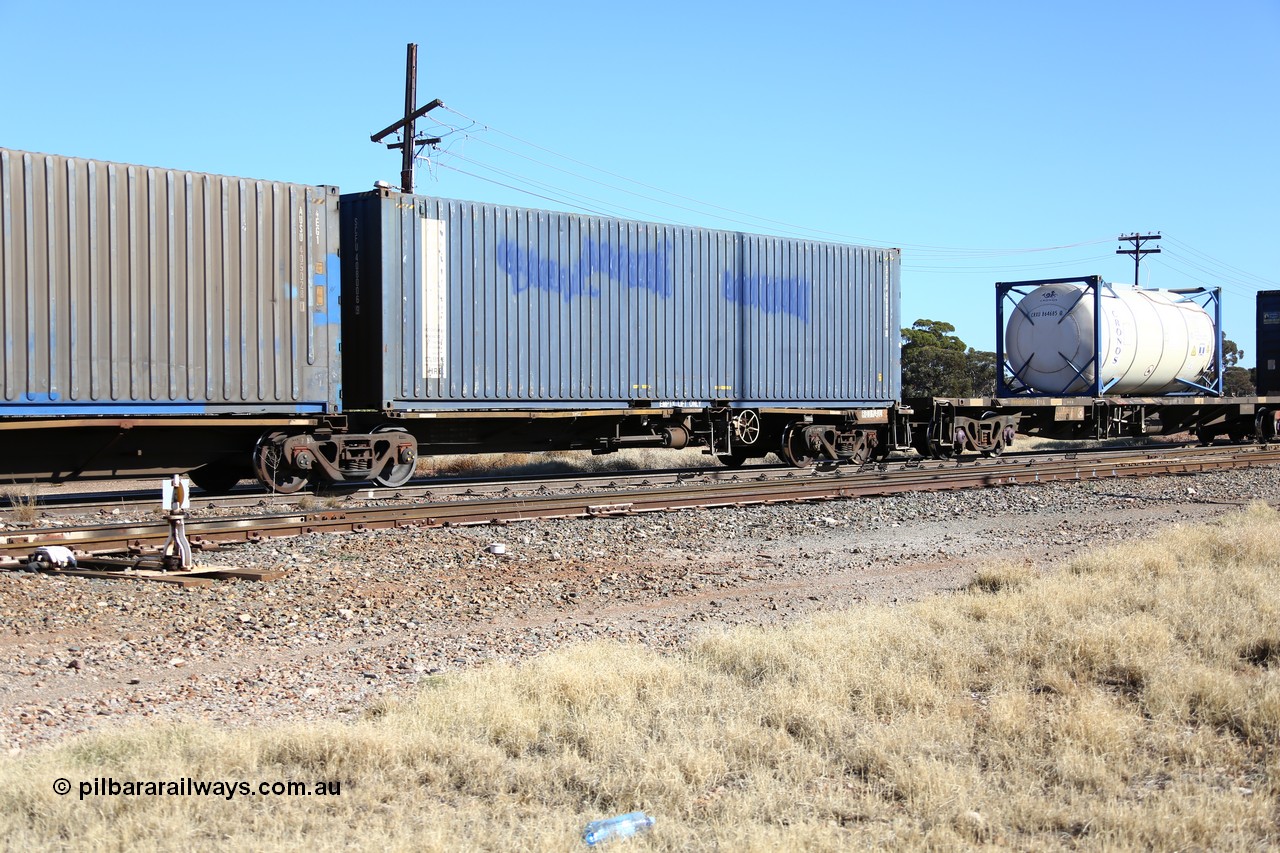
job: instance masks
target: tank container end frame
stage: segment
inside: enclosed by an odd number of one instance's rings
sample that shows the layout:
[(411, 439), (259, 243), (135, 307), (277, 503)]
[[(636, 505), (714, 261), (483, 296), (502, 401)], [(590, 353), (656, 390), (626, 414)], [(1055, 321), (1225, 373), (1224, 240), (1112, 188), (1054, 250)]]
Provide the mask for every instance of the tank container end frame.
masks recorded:
[[(1066, 284), (1084, 285), (1086, 295), (1091, 294), (1094, 303), (1093, 358), (1076, 368), (1078, 376), (1094, 366), (1094, 378), (1087, 394), (1095, 398), (1102, 398), (1109, 388), (1102, 385), (1101, 371), (1096, 369), (1097, 353), (1102, 349), (1102, 298), (1105, 290), (1113, 290), (1113, 285), (1104, 281), (1099, 275), (1092, 276), (996, 283), (997, 389), (997, 398), (1040, 397), (1063, 396), (1036, 391), (1020, 379), (1007, 358), (1005, 335), (1006, 325), (1005, 305), (1007, 301), (1016, 310), (1019, 300), (1040, 286)], [(1187, 391), (1172, 393), (1166, 396), (1193, 395), (1223, 396), (1223, 374), (1221, 288), (1198, 287), (1164, 290), (1181, 296), (1183, 301), (1194, 301), (1212, 315), (1214, 323), (1214, 353), (1209, 384), (1201, 385), (1181, 380), (1187, 387)]]

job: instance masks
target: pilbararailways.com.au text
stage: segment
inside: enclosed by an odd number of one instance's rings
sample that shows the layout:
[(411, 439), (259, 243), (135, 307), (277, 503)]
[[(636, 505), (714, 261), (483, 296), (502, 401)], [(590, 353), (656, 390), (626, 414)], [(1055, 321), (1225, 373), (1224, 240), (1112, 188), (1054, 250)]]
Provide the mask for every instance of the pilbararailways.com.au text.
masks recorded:
[[(340, 796), (342, 783), (336, 779), (311, 783), (300, 781), (269, 781), (253, 782), (238, 780), (220, 780), (212, 781), (198, 780), (188, 777), (172, 780), (117, 780), (111, 777), (97, 777), (90, 780), (80, 780), (77, 785), (79, 798), (109, 796), (210, 796), (231, 800), (236, 797), (267, 796)], [(67, 778), (57, 778), (53, 784), (53, 791), (61, 796), (72, 792), (72, 783)]]

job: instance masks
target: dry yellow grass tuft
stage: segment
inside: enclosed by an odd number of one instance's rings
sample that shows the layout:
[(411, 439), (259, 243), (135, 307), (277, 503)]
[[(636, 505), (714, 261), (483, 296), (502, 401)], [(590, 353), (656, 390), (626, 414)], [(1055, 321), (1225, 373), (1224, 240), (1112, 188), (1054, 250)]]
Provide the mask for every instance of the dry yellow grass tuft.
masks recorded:
[(10, 508), (9, 514), (13, 522), (24, 524), (34, 523), (40, 516), (39, 495), (39, 487), (33, 483), (0, 487), (0, 496), (6, 499)]
[[(1016, 566), (994, 567), (967, 592), (900, 608), (862, 607), (782, 629), (743, 629), (708, 635), (676, 655), (605, 643), (578, 646), (519, 666), (497, 666), (432, 680), (410, 699), (380, 702), (359, 724), (228, 732), (187, 724), (101, 735), (0, 762), (0, 833), (14, 849), (53, 847), (144, 850), (201, 847), (271, 849), (568, 850), (591, 818), (643, 808), (658, 817), (656, 828), (625, 843), (626, 850), (829, 850), (884, 846), (939, 850), (995, 845), (1017, 849), (1262, 849), (1280, 844), (1280, 632), (1280, 514), (1261, 504), (1221, 523), (1176, 529), (1150, 541), (1089, 555), (1047, 578)], [(343, 781), (339, 797), (141, 797), (77, 795), (79, 781), (96, 778)], [(59, 798), (49, 788), (59, 776), (73, 781), (72, 793)]]

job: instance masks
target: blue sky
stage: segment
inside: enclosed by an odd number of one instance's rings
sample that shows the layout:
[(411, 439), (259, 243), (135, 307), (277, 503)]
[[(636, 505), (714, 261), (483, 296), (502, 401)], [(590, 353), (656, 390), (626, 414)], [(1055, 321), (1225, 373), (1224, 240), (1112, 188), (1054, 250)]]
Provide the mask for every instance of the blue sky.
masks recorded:
[(347, 3), (102, 3), (0, 0), (0, 146), (362, 190), (380, 178), (398, 184), (399, 157), (368, 139), (402, 112), (405, 43), (419, 42), (419, 101), (443, 99), (444, 149), (419, 166), (418, 191), (436, 195), (903, 248), (903, 325), (921, 317), (951, 322), (970, 346), (994, 349), (994, 281), (1092, 274), (1130, 283), (1133, 262), (1114, 253), (1121, 232), (1162, 231), (1164, 252), (1143, 261), (1144, 286), (1223, 286), (1226, 331), (1254, 364), (1254, 292), (1280, 288), (1280, 132), (1280, 0), (1142, 5), (1106, 3), (793, 3), (736, 2), (351, 4)]

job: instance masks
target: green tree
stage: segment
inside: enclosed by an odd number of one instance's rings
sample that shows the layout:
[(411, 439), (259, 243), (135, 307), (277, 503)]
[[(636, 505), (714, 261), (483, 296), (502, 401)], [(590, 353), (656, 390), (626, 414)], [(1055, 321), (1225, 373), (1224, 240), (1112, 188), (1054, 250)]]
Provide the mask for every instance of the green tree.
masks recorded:
[(966, 358), (971, 389), (971, 396), (979, 397), (986, 396), (994, 396), (996, 389), (996, 357), (994, 352), (976, 350), (969, 347)]
[(1237, 344), (1233, 341), (1224, 337), (1222, 345), (1222, 352), (1224, 368), (1237, 366), (1241, 358), (1245, 355), (1244, 351), (1240, 350)]
[(901, 353), (903, 397), (961, 397), (978, 396), (993, 393), (995, 376), (995, 354), (974, 350), (953, 334), (956, 328), (950, 323), (919, 318), (910, 328), (901, 329), (902, 344)]
[(1249, 369), (1239, 366), (1239, 362), (1245, 354), (1234, 341), (1224, 338), (1222, 345), (1223, 369), (1223, 391), (1226, 396), (1238, 397), (1245, 396), (1253, 396), (1256, 387), (1255, 381)]

